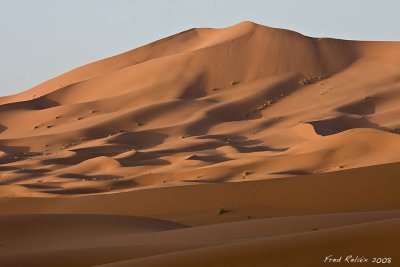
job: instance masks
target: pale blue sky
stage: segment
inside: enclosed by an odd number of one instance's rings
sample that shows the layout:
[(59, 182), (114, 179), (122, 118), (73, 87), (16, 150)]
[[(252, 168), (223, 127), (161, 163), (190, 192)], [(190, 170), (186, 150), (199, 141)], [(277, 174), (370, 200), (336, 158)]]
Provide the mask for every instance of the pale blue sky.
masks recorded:
[(147, 43), (193, 27), (225, 27), (246, 20), (274, 27), (291, 29), (310, 36), (371, 40), (400, 40), (400, 1), (394, 0), (325, 0), (282, 0), (276, 1), (258, 0), (232, 1), (219, 0), (86, 0), (0, 0), (0, 95), (7, 95), (23, 91), (51, 78), (81, 65), (126, 51)]

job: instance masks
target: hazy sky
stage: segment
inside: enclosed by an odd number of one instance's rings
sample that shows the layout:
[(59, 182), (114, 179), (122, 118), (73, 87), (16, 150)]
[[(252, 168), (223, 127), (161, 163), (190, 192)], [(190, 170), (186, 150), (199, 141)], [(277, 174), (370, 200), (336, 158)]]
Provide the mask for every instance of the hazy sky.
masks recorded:
[(0, 0), (0, 95), (8, 95), (26, 90), (57, 75), (84, 64), (129, 50), (147, 43), (192, 27), (225, 27), (247, 19), (268, 26), (291, 29), (311, 36), (371, 40), (400, 40), (400, 0), (336, 0), (332, 1), (314, 0), (271, 1), (263, 0), (233, 0), (229, 1), (218, 0), (99, 0)]

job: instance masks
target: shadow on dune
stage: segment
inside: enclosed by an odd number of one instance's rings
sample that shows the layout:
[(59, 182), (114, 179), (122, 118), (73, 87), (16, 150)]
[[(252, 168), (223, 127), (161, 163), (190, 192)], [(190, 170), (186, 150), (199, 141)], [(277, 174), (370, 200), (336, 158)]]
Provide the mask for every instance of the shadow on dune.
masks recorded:
[(172, 164), (168, 161), (163, 159), (155, 158), (153, 159), (147, 159), (137, 160), (133, 159), (129, 160), (123, 159), (118, 159), (119, 163), (124, 167), (133, 167), (144, 166), (163, 165), (168, 165)]
[(34, 184), (24, 184), (20, 185), (26, 188), (33, 189), (43, 190), (56, 189), (62, 189), (62, 187), (53, 183), (36, 183)]
[(0, 124), (0, 134), (6, 130), (7, 130), (7, 127), (3, 126), (5, 125)]
[(275, 174), (292, 175), (308, 175), (312, 174), (311, 172), (303, 170), (286, 170), (284, 171), (274, 172), (270, 174)]
[(105, 191), (105, 189), (102, 189), (90, 187), (73, 187), (75, 188), (61, 189), (57, 189), (43, 190), (43, 192), (48, 193), (64, 195), (84, 194), (86, 194), (101, 193)]
[(127, 178), (128, 179), (124, 179), (118, 180), (112, 183), (112, 185), (110, 185), (110, 190), (124, 188), (130, 187), (131, 188), (135, 187), (139, 185), (138, 183), (131, 179)]
[(391, 132), (390, 129), (381, 126), (377, 124), (371, 122), (365, 118), (357, 118), (346, 116), (341, 116), (339, 117), (330, 119), (315, 121), (307, 122), (314, 127), (315, 132), (320, 135), (324, 136), (336, 134), (350, 129), (357, 128), (369, 128), (381, 130)]
[(115, 143), (133, 146), (136, 149), (145, 149), (149, 148), (154, 147), (163, 143), (164, 141), (168, 136), (167, 134), (164, 134), (151, 131), (143, 130), (145, 131), (130, 132), (122, 133), (117, 136), (113, 137), (111, 141)]
[[(8, 154), (12, 154), (25, 153), (29, 152), (30, 148), (26, 146), (15, 146), (1, 145), (0, 143), (0, 151), (3, 151), (7, 153)], [(38, 153), (30, 152), (30, 154), (40, 154)]]
[(122, 146), (110, 144), (106, 144), (108, 145), (103, 145), (87, 147), (72, 149), (69, 151), (77, 152), (81, 159), (88, 157), (86, 158), (90, 158), (103, 156), (112, 157), (124, 152), (126, 152), (128, 148), (128, 146)]
[(268, 146), (262, 145), (258, 145), (262, 143), (262, 141), (260, 140), (252, 140), (247, 137), (243, 136), (220, 135), (203, 135), (196, 138), (201, 139), (210, 139), (221, 140), (227, 142), (227, 146), (228, 145), (236, 149), (241, 153), (250, 153), (254, 152), (265, 151), (282, 152), (287, 150), (289, 148), (273, 148)]
[(41, 160), (41, 163), (45, 165), (50, 165), (54, 164), (59, 165), (75, 165), (92, 158), (94, 157), (93, 155), (81, 153), (82, 154), (77, 154), (72, 156), (61, 158), (53, 158)]
[(6, 155), (0, 158), (0, 164), (4, 164), (9, 163), (20, 161), (25, 159), (31, 157), (42, 155), (41, 153), (34, 152), (30, 152), (30, 148), (26, 146), (16, 146), (0, 145), (0, 151), (4, 152), (7, 154)]
[(184, 90), (178, 98), (179, 99), (194, 99), (203, 97), (207, 95), (206, 91), (205, 90), (207, 79), (206, 75), (203, 73), (198, 75)]
[(231, 159), (226, 157), (222, 155), (193, 155), (189, 157), (188, 156), (187, 160), (196, 160), (203, 161), (211, 163), (217, 163), (231, 160)]
[[(0, 172), (3, 171), (10, 171), (17, 170), (20, 168), (13, 166), (0, 166)], [(1, 160), (0, 162), (1, 164)]]
[(23, 110), (43, 110), (49, 108), (55, 107), (61, 105), (57, 102), (49, 99), (45, 96), (35, 98), (31, 100), (9, 103), (1, 105), (0, 106), (0, 111), (4, 111)]
[[(289, 95), (298, 89), (299, 87), (297, 82), (300, 76), (298, 75), (290, 75), (273, 82), (268, 79), (260, 81), (256, 81), (255, 84), (250, 83), (236, 86), (239, 88), (243, 88), (243, 90), (250, 88), (254, 88), (254, 94), (250, 94), (221, 103), (214, 105), (206, 110), (204, 112), (202, 117), (194, 121), (187, 126), (187, 132), (193, 135), (204, 135), (214, 126), (224, 122), (230, 122), (246, 120), (251, 114), (260, 112), (259, 107), (263, 105), (265, 101), (272, 100), (276, 101), (280, 98)], [(279, 121), (278, 117), (269, 121), (270, 126)]]
[(89, 175), (74, 173), (64, 173), (60, 175), (59, 174), (58, 177), (63, 178), (82, 179), (87, 180), (110, 180), (122, 178), (121, 176), (113, 175)]
[(21, 169), (15, 172), (18, 172), (16, 173), (32, 174), (42, 174), (47, 173), (53, 171), (49, 169)]
[(252, 146), (248, 147), (244, 146), (232, 146), (235, 148), (241, 153), (248, 153), (266, 151), (279, 152), (283, 152), (289, 149), (287, 148), (274, 148), (267, 146), (260, 146), (256, 145), (258, 146)]
[(375, 113), (375, 105), (372, 101), (368, 100), (362, 100), (364, 101), (359, 101), (349, 104), (342, 106), (337, 109), (337, 111), (345, 113), (361, 115), (370, 115)]

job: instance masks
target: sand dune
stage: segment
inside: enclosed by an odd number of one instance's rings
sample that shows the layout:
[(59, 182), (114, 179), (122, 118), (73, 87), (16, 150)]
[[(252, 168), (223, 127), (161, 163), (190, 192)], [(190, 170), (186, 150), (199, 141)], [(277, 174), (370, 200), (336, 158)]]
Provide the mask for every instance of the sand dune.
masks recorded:
[[(266, 264), (310, 266), (321, 266), (323, 259), (328, 255), (334, 254), (338, 255), (359, 254), (369, 258), (377, 255), (397, 255), (399, 229), (400, 203), (398, 195), (400, 169), (396, 163), (322, 174), (238, 183), (223, 183), (170, 187), (121, 193), (106, 196), (102, 195), (67, 198), (0, 198), (0, 226), (3, 243), (0, 258), (4, 266), (22, 266), (32, 264), (40, 266), (51, 266), (56, 262), (63, 266), (90, 266), (109, 263), (114, 266), (222, 266), (227, 265), (244, 266), (250, 262), (255, 266), (262, 266)], [(20, 229), (15, 232), (8, 229)]]
[(362, 254), (366, 256), (394, 257), (399, 228), (400, 200), (399, 196), (400, 124), (398, 103), (400, 99), (400, 44), (396, 42), (353, 41), (307, 37), (295, 32), (244, 22), (223, 29), (192, 29), (110, 58), (91, 63), (63, 74), (22, 93), (0, 98), (0, 233), (0, 266), (253, 266), (320, 266), (325, 256), (332, 254)]

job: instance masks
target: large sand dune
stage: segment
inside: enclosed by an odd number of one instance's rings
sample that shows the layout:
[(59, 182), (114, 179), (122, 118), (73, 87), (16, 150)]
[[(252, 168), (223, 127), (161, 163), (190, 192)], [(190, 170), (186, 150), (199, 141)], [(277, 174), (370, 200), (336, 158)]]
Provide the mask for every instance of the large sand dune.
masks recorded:
[(271, 28), (249, 22), (243, 22), (225, 29), (192, 29), (122, 54), (80, 67), (19, 94), (0, 98), (0, 266), (321, 266), (327, 255), (356, 255), (369, 257), (391, 257), (396, 265), (400, 238), (400, 107), (400, 42), (351, 41), (308, 37), (291, 31)]

